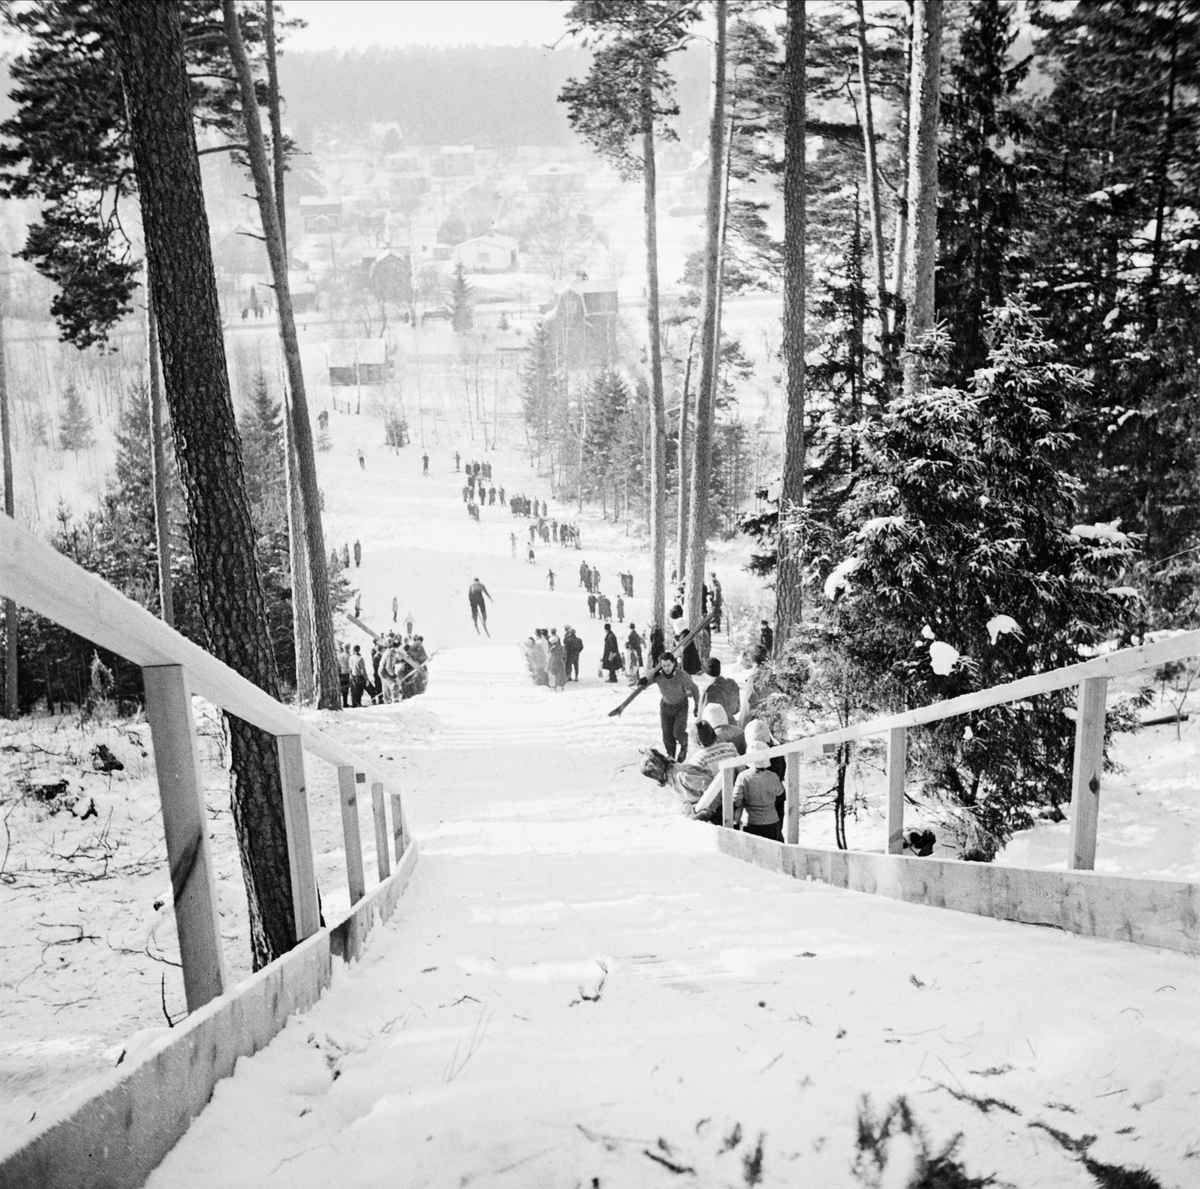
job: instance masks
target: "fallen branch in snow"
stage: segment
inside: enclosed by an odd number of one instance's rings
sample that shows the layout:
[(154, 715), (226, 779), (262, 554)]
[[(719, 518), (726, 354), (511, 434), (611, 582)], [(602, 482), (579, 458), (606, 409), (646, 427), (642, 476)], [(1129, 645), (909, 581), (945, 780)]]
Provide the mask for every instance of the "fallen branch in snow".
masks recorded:
[(486, 1024), (487, 1012), (484, 1008), (477, 1022), (466, 1052), (460, 1063), (459, 1058), (460, 1045), (456, 1045), (453, 1055), (444, 1072), (443, 1081), (447, 1084), (453, 1081), (462, 1071), (482, 1042), (486, 1034)]
[(993, 1108), (996, 1108), (1019, 1117), (1021, 1113), (1017, 1108), (1002, 1100), (990, 1096), (982, 1097), (963, 1090), (957, 1090), (943, 1083), (934, 1083), (935, 1087), (942, 1089), (951, 1095), (955, 1100), (973, 1105), (984, 1114), (989, 1114)]
[(679, 1164), (660, 1154), (648, 1148), (643, 1148), (643, 1154), (674, 1173), (681, 1175), (697, 1175), (694, 1167)]
[(165, 971), (162, 977), (160, 986), (161, 1000), (163, 1013), (167, 1021), (170, 1028), (174, 1028), (175, 1024), (167, 1008), (165, 996)]
[(581, 1002), (599, 1002), (607, 978), (608, 970), (607, 965), (603, 962), (598, 962), (602, 975), (593, 992), (589, 994), (583, 990), (582, 985), (578, 987), (580, 998), (571, 1001), (569, 1006), (574, 1006)]

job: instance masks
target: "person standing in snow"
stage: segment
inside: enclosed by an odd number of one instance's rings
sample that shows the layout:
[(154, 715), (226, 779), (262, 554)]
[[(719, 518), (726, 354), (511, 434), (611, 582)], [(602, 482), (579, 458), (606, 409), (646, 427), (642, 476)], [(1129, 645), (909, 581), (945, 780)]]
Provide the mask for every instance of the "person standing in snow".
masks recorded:
[(342, 568), (346, 569), (350, 569), (350, 554), (348, 544), (344, 543), (341, 555), (341, 560)]
[(481, 619), (484, 633), (490, 636), (487, 626), (487, 614), (484, 596), (490, 601), (494, 601), (482, 582), (476, 576), (469, 587), (468, 596), (472, 619), (478, 634)]
[(732, 720), (738, 716), (741, 706), (741, 691), (737, 682), (722, 675), (721, 661), (716, 657), (710, 656), (705, 663), (704, 672), (713, 680), (703, 692), (700, 705), (702, 714), (709, 705), (720, 705), (725, 711), (728, 719)]
[(558, 636), (556, 628), (551, 628), (549, 632), (547, 670), (550, 688), (562, 693), (567, 679), (565, 652), (564, 647)]
[(579, 658), (584, 646), (581, 639), (570, 625), (566, 625), (564, 629), (564, 647), (566, 666), (566, 681), (572, 680), (579, 681)]
[(773, 650), (774, 636), (773, 631), (768, 621), (763, 619), (760, 626), (760, 638), (759, 643), (769, 657)]
[(589, 592), (587, 600), (590, 618), (595, 619), (596, 615), (597, 600), (595, 594)]
[(607, 683), (617, 683), (616, 672), (623, 667), (623, 662), (616, 637), (612, 630), (611, 623), (605, 622), (604, 629), (603, 652), (600, 666), (608, 672)]
[(616, 602), (616, 617), (619, 624), (623, 623), (625, 607), (624, 600), (622, 596), (618, 594)]
[(429, 457), (427, 453), (424, 453), (422, 457), (423, 465), (423, 476), (428, 476), (429, 472)]
[(454, 455), (455, 467), (455, 471), (460, 472), (461, 456), (457, 450)]
[(361, 701), (368, 684), (368, 672), (365, 659), (362, 655), (360, 646), (354, 644), (349, 666), (350, 692), (350, 706), (356, 708), (361, 707)]
[(356, 568), (361, 567), (361, 562), (362, 550), (360, 541), (356, 540), (353, 547), (354, 563)]
[(626, 642), (627, 654), (627, 668), (631, 677), (634, 673), (642, 668), (644, 663), (643, 654), (644, 641), (637, 631), (635, 624), (631, 622), (630, 629)]
[(514, 559), (517, 554), (517, 539), (515, 533), (511, 533), (510, 536), (511, 555)]
[(360, 448), (357, 453), (358, 462), (361, 470), (365, 471), (366, 467), (364, 453)]
[[(699, 699), (699, 690), (692, 678), (679, 667), (673, 653), (664, 651), (659, 662), (659, 669), (652, 681), (659, 689), (661, 698), (660, 709), (660, 721), (664, 748), (669, 760), (683, 762), (687, 751), (687, 711), (689, 699), (693, 703), (694, 713), (698, 713)], [(643, 688), (650, 684), (650, 678), (642, 677), (638, 684)]]
[(549, 590), (553, 592), (555, 588), (555, 573), (551, 568), (548, 572), (548, 578)]
[(746, 759), (752, 759), (751, 765), (742, 771), (735, 781), (732, 824), (735, 829), (740, 825), (743, 812), (747, 815), (743, 832), (783, 842), (782, 825), (776, 806), (777, 798), (783, 795), (783, 787), (778, 776), (770, 770), (770, 760), (766, 757), (767, 746), (756, 740), (747, 744)]
[(412, 613), (410, 611), (406, 617), (405, 624), (406, 636), (411, 638), (413, 634), (414, 621)]
[(350, 682), (350, 658), (348, 647), (345, 643), (338, 644), (337, 662), (339, 677), (339, 690), (343, 708), (349, 706)]

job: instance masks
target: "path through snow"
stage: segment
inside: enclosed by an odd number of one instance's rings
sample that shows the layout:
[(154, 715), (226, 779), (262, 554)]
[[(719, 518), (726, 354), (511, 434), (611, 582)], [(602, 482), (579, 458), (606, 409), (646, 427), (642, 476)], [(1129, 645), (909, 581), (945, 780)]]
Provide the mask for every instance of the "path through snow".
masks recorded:
[[(618, 721), (605, 717), (613, 692), (596, 683), (558, 695), (529, 685), (514, 647), (458, 648), (438, 658), (424, 702), (347, 714), (338, 730), (349, 744), (398, 758), (421, 861), (393, 922), (375, 933), (361, 965), (339, 969), (326, 997), (217, 1088), (211, 1104), (149, 1182), (158, 1189), (227, 1186), (587, 1186), (680, 1184), (826, 1186), (881, 1183), (853, 1175), (859, 1098), (868, 1093), (876, 1112), (904, 1093), (937, 1147), (962, 1132), (961, 1158), (969, 1172), (1027, 1188), (1091, 1186), (1097, 1182), (1051, 1132), (1094, 1136), (1093, 1160), (1149, 1168), (1164, 1185), (1194, 1185), (1200, 1172), (1200, 969), (1192, 958), (888, 901), (769, 874), (714, 852), (714, 830), (682, 820), (671, 800), (628, 764), (657, 715), (651, 694)], [(422, 744), (392, 745), (412, 705), (430, 729)], [(887, 1185), (899, 1186), (909, 1144), (896, 1140)]]

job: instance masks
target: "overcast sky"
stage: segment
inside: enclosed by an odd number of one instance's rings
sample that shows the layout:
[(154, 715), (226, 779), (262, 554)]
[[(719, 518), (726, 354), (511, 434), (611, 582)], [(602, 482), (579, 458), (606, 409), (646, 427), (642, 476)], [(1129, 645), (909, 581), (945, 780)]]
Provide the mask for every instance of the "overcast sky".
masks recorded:
[(388, 46), (421, 45), (449, 46), (469, 44), (490, 45), (551, 44), (562, 34), (568, 5), (561, 0), (283, 0), (284, 15), (305, 19), (308, 28), (288, 33), (285, 50), (364, 49), (373, 45)]

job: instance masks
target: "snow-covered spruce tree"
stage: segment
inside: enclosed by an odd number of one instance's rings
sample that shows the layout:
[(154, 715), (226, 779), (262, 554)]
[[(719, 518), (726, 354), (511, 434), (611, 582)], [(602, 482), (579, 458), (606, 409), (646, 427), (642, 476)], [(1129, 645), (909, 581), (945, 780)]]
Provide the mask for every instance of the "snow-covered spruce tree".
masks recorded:
[(81, 450), (90, 448), (94, 443), (92, 420), (75, 385), (71, 382), (63, 392), (60, 422), (59, 443), (61, 449), (77, 453)]
[(465, 333), (473, 329), (473, 296), (471, 288), (467, 282), (461, 262), (455, 268), (450, 287), (450, 302), (452, 314), (452, 327), (456, 333)]
[[(862, 427), (862, 461), (857, 481), (826, 533), (827, 550), (819, 563), (825, 598), (818, 603), (822, 627), (808, 642), (814, 649), (805, 662), (815, 668), (843, 666), (842, 684), (863, 704), (843, 707), (847, 718), (938, 701), (1079, 661), (1119, 626), (1126, 602), (1115, 587), (1134, 558), (1135, 543), (1114, 526), (1082, 533), (1072, 531), (1081, 486), (1064, 468), (1073, 442), (1065, 426), (1086, 386), (1080, 372), (1056, 361), (1055, 349), (1027, 308), (1011, 303), (992, 314), (989, 359), (968, 388), (934, 388), (895, 399), (880, 418)], [(959, 839), (963, 857), (989, 861), (1015, 830), (1029, 826), (1038, 807), (1068, 801), (1074, 728), (1068, 713), (1074, 694), (1065, 691), (964, 716), (912, 732), (913, 772)]]

